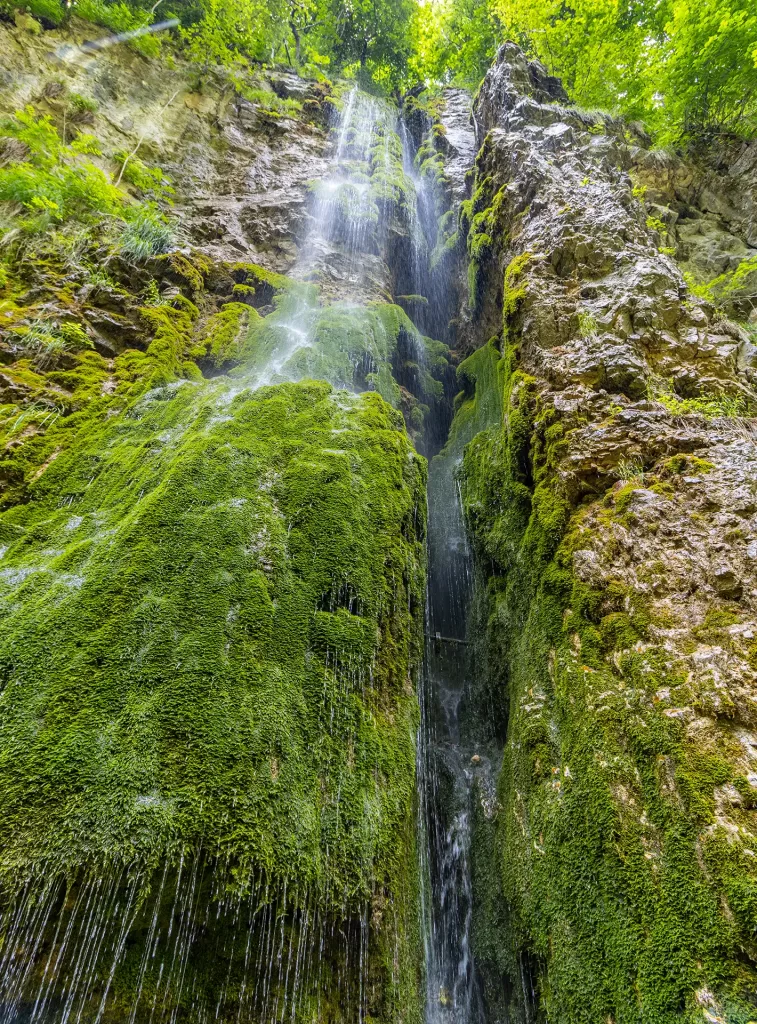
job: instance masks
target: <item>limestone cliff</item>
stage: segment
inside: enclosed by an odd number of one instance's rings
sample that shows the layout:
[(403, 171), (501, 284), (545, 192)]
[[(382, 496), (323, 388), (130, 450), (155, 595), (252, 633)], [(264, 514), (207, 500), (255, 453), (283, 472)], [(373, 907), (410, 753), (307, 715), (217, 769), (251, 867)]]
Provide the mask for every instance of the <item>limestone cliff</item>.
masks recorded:
[[(282, 69), (246, 75), (87, 44), (101, 31), (75, 19), (58, 31), (21, 16), (0, 26), (0, 845), (0, 1021), (379, 1022), (434, 1021), (750, 1024), (757, 1013), (757, 510), (755, 145), (726, 142), (695, 152), (655, 151), (640, 126), (571, 106), (561, 84), (512, 44), (504, 45), (474, 100), (461, 88), (406, 95), (401, 110), (344, 82), (305, 81)], [(427, 525), (425, 453), (432, 457)]]
[(645, 208), (643, 180), (660, 193), (671, 186), (648, 170), (655, 160), (629, 126), (573, 109), (555, 80), (507, 44), (482, 85), (473, 110), (480, 142), (474, 190), (462, 213), (471, 263), (471, 296), (465, 331), (473, 354), (460, 366), (462, 416), (502, 388), (502, 420), (467, 446), (461, 476), (466, 516), (477, 558), (479, 675), (473, 681), (473, 705), (503, 754), (494, 803), (482, 787), (476, 855), (477, 945), (494, 1019), (504, 1019), (507, 1000), (552, 1021), (750, 1021), (754, 1015), (757, 767), (757, 618), (757, 457), (752, 333), (691, 292), (668, 244), (655, 207)]

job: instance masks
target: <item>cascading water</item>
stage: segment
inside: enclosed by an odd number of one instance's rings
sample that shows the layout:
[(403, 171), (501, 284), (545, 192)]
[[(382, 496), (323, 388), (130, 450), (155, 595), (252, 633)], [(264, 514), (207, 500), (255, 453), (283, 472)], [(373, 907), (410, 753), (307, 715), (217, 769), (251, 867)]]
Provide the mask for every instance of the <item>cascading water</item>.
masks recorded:
[[(321, 290), (347, 309), (380, 295), (380, 286), (377, 282), (380, 244), (377, 209), (371, 190), (371, 170), (380, 170), (395, 116), (387, 105), (352, 88), (346, 100), (328, 173), (314, 185), (308, 229), (302, 241), (297, 260), (289, 275), (296, 281), (317, 283)], [(303, 359), (304, 351), (318, 345), (319, 303), (315, 293), (305, 288), (286, 297), (278, 314), (274, 315), (277, 336), (258, 371), (255, 383), (260, 385), (303, 377), (308, 361)]]
[(455, 475), (456, 459), (444, 453), (432, 461), (429, 477), (429, 561), (426, 647), (418, 769), (422, 816), (421, 828), (425, 859), (424, 874), (431, 883), (425, 899), (425, 950), (427, 970), (427, 1024), (477, 1024), (483, 1020), (480, 997), (471, 950), (471, 931), (473, 904), (470, 857), (472, 784), (471, 755), (462, 738), (461, 707), (471, 666), (466, 627), (472, 587), (471, 558), (466, 539)]
[[(380, 986), (368, 971), (372, 917), (393, 912), (365, 897), (357, 907), (351, 893), (282, 886), (255, 868), (240, 882), (240, 869), (199, 848), (174, 850), (169, 861), (102, 864), (92, 873), (63, 864), (46, 876), (31, 876), (0, 911), (0, 1024), (88, 1024), (116, 1020), (137, 1024), (226, 1021), (294, 1022), (331, 1019), (361, 1024)], [(425, 342), (406, 317), (393, 342), (371, 303), (391, 292), (392, 281), (383, 252), (392, 252), (391, 231), (409, 245), (409, 267), (404, 270), (415, 296), (426, 297), (445, 285), (428, 273), (428, 256), (434, 232), (433, 207), (413, 163), (409, 137), (400, 143), (396, 110), (353, 89), (346, 100), (329, 172), (314, 188), (308, 228), (292, 275), (296, 283), (259, 329), (260, 348), (250, 366), (236, 376), (202, 384), (217, 407), (227, 408), (243, 390), (313, 376), (350, 391), (376, 390), (398, 403), (414, 397), (407, 388), (427, 375)], [(426, 647), (418, 757), (427, 1023), (479, 1024), (481, 1012), (470, 949), (472, 898), (469, 858), (470, 783), (460, 726), (460, 702), (467, 674), (466, 615), (470, 592), (470, 564), (451, 457), (435, 458), (430, 474), (429, 569)], [(356, 613), (351, 599), (334, 590), (320, 611)], [(329, 729), (350, 700), (346, 689), (331, 707)], [(326, 353), (321, 341), (327, 328), (345, 343)], [(373, 667), (351, 673), (349, 685), (363, 689)], [(139, 797), (151, 811), (160, 812), (160, 796)], [(391, 218), (400, 206), (405, 220), (399, 231)], [(339, 828), (340, 779), (336, 788), (336, 823)], [(313, 284), (332, 305), (322, 306)]]
[[(472, 558), (467, 542), (457, 478), (460, 452), (454, 445), (452, 451), (443, 451), (430, 462), (428, 488), (428, 567), (425, 650), (417, 765), (419, 792), (426, 983), (426, 1024), (478, 1024), (484, 1019), (471, 948), (473, 897), (470, 862), (472, 771), (460, 713), (472, 665), (467, 639), (468, 612), (472, 596)], [(430, 254), (439, 233), (438, 197), (419, 171), (410, 132), (401, 124), (405, 169), (415, 186), (416, 201), (410, 223), (409, 281), (414, 292), (427, 296), (427, 303), (419, 307), (420, 325), (446, 335), (445, 312), (453, 290), (449, 267), (430, 266)], [(437, 429), (437, 443), (446, 442), (446, 422)]]

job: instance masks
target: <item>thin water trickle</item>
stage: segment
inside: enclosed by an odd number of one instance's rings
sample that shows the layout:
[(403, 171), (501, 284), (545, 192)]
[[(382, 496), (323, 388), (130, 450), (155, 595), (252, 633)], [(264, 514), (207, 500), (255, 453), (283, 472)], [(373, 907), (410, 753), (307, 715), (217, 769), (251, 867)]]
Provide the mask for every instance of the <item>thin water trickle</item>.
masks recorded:
[(421, 726), (418, 748), (418, 778), (420, 793), (424, 929), (427, 980), (426, 1024), (482, 1024), (484, 1018), (471, 949), (473, 898), (470, 858), (473, 772), (470, 767), (471, 752), (464, 743), (461, 714), (471, 662), (467, 642), (467, 619), (472, 590), (472, 563), (466, 537), (456, 477), (457, 459), (444, 453), (432, 461), (429, 474), (428, 573), (425, 664), (421, 698)]

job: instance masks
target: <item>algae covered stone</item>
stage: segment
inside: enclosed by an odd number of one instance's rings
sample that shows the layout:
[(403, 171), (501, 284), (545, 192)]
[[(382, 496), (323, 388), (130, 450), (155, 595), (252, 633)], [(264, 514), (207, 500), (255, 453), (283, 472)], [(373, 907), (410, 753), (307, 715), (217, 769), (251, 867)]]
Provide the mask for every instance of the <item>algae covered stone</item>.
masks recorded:
[[(260, 916), (244, 930), (227, 919), (229, 906), (264, 908), (286, 929), (288, 949), (315, 920), (333, 922), (324, 969), (348, 978), (358, 967), (340, 945), (339, 929), (369, 933), (374, 1015), (398, 1019), (392, 1004), (417, 1005), (413, 944), (417, 927), (413, 815), (416, 702), (413, 677), (420, 656), (424, 578), (425, 468), (407, 438), (401, 416), (377, 394), (353, 396), (322, 383), (285, 384), (252, 392), (228, 378), (210, 383), (178, 382), (149, 391), (122, 412), (80, 432), (31, 484), (27, 500), (0, 518), (0, 616), (0, 783), (2, 871), (6, 928), (18, 913), (25, 923), (7, 945), (40, 946), (18, 998), (35, 999), (57, 940), (40, 927), (28, 899), (55, 904), (61, 922), (75, 921), (88, 886), (107, 890), (137, 915), (130, 940), (119, 950), (117, 936), (128, 920), (113, 912), (101, 955), (114, 966), (106, 1006), (137, 1006), (139, 982), (180, 1006), (189, 997), (185, 980), (158, 978), (140, 960), (145, 947), (132, 938), (155, 911), (154, 929), (170, 931), (167, 892), (178, 902), (193, 871), (217, 911), (232, 951), (241, 934), (271, 940)], [(238, 999), (250, 971), (241, 945), (228, 992), (217, 972), (203, 982), (207, 1000)], [(82, 978), (69, 991), (85, 1010), (95, 996)], [(201, 966), (186, 950), (185, 969), (200, 987)], [(336, 1020), (353, 1004), (346, 998), (332, 1009)], [(278, 976), (268, 986), (287, 992), (288, 981)]]

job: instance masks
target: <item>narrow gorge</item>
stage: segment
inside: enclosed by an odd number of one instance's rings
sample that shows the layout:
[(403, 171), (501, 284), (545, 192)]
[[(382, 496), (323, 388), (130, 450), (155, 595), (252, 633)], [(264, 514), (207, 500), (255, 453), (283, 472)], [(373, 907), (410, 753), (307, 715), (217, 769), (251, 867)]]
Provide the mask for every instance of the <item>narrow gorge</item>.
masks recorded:
[(142, 53), (76, 16), (59, 28), (18, 11), (0, 33), (0, 1024), (755, 1024), (757, 994), (757, 143), (726, 138), (699, 152), (656, 148), (640, 123), (576, 106), (545, 67), (505, 41), (476, 94), (455, 86), (389, 91), (277, 67), (245, 72)]

